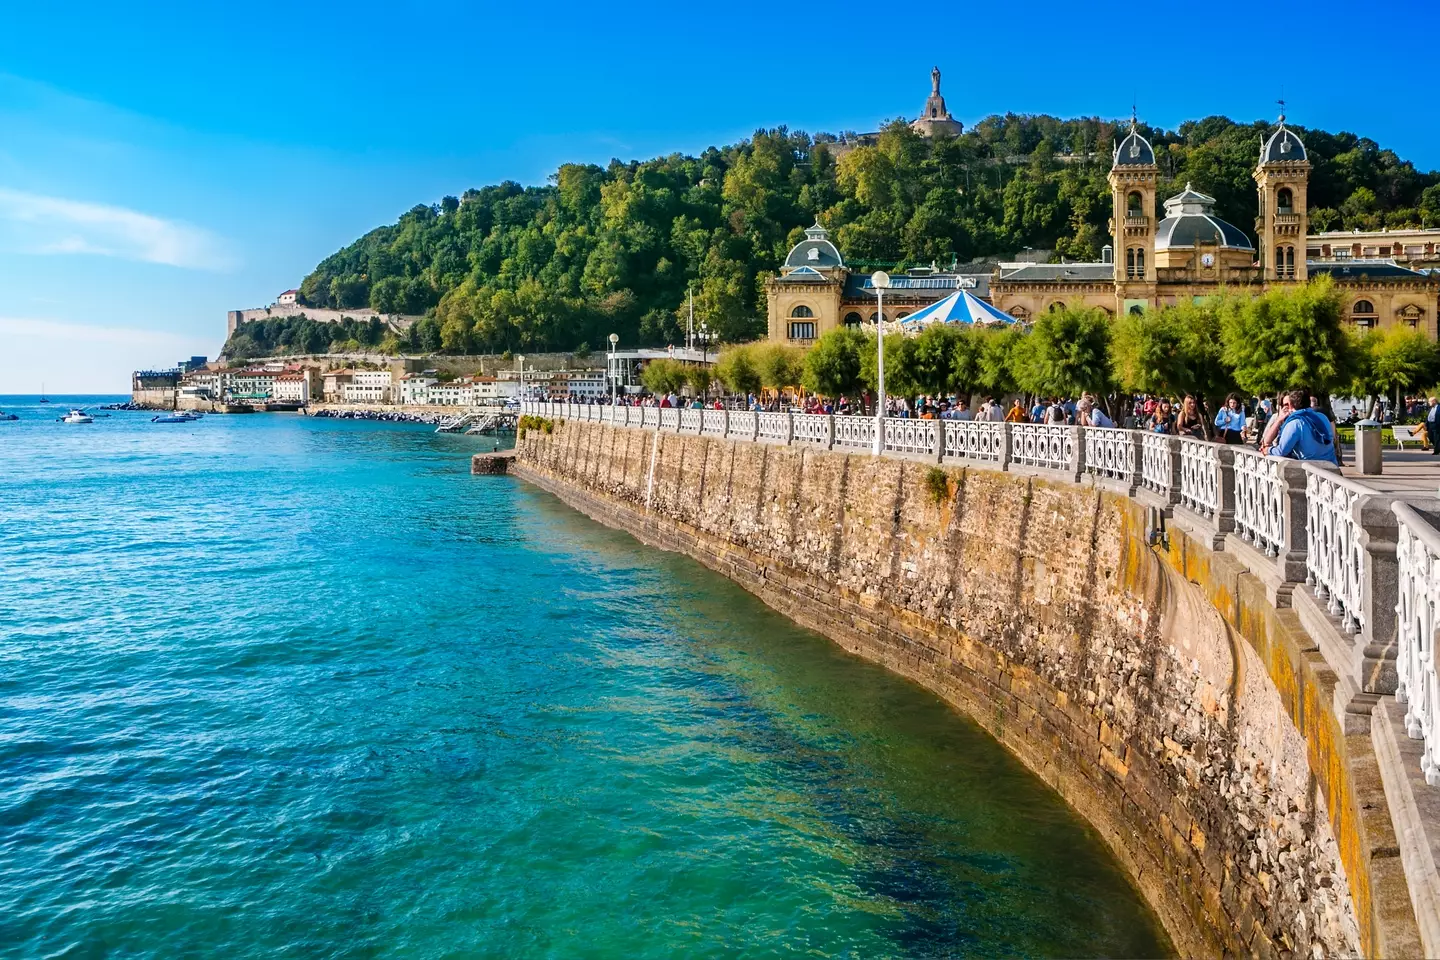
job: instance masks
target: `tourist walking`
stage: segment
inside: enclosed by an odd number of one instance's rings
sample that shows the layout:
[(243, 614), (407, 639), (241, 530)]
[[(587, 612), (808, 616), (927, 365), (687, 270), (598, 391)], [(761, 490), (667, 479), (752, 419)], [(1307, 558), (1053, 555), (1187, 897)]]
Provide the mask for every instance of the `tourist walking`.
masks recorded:
[(1186, 395), (1174, 422), (1174, 433), (1179, 436), (1184, 436), (1199, 440), (1211, 440), (1211, 432), (1209, 423), (1201, 413), (1196, 398), (1192, 395)]
[(1238, 395), (1231, 393), (1215, 418), (1214, 424), (1218, 434), (1217, 439), (1227, 444), (1239, 444), (1243, 442), (1243, 434), (1246, 418)]

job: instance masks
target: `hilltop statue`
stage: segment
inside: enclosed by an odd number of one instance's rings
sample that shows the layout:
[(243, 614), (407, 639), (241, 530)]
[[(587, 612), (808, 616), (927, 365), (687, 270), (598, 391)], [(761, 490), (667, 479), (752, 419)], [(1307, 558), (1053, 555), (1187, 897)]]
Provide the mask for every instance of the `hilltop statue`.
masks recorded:
[(924, 136), (931, 137), (940, 134), (948, 136), (957, 136), (963, 131), (963, 125), (953, 119), (947, 108), (943, 97), (940, 92), (941, 70), (936, 66), (931, 70), (932, 89), (920, 117), (911, 124), (912, 129)]

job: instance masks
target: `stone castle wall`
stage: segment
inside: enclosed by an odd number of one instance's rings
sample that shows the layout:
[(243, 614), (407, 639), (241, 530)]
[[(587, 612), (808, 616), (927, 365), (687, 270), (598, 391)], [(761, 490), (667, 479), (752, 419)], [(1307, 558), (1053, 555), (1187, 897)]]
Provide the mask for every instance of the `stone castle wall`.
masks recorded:
[(943, 488), (925, 463), (573, 422), (522, 437), (513, 471), (594, 517), (658, 546), (682, 551), (734, 579), (787, 616), (927, 687), (981, 724), (1093, 824), (1117, 854), (1183, 954), (1339, 955), (1419, 953), (1417, 935), (1367, 737), (1346, 737), (1326, 707), (1336, 679), (1286, 611), (1275, 611), (1252, 576), (1177, 530), (1160, 550), (1147, 545), (1144, 507), (1104, 489), (972, 467), (943, 469)]
[(226, 333), (227, 339), (242, 322), (303, 315), (316, 322), (337, 323), (347, 318), (357, 320), (383, 319), (394, 330), (404, 330), (422, 317), (418, 316), (383, 314), (368, 308), (336, 310), (288, 304), (284, 305), (277, 304), (267, 307), (228, 311)]

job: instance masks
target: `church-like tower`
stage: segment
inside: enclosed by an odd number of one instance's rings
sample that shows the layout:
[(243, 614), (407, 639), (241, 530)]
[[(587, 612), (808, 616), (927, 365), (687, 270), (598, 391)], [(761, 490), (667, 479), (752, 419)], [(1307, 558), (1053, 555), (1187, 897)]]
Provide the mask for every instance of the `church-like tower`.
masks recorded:
[(1258, 163), (1253, 175), (1257, 184), (1259, 216), (1256, 221), (1260, 260), (1266, 282), (1304, 282), (1308, 275), (1305, 256), (1308, 227), (1307, 202), (1308, 175), (1311, 168), (1304, 145), (1298, 136), (1286, 127), (1283, 105), (1277, 130), (1262, 143)]
[(933, 137), (939, 134), (950, 136), (959, 136), (963, 130), (963, 124), (953, 119), (946, 106), (944, 98), (940, 91), (941, 74), (938, 65), (932, 69), (932, 87), (921, 116), (911, 123), (911, 128), (923, 136)]
[(1111, 228), (1114, 239), (1114, 275), (1119, 308), (1127, 310), (1154, 303), (1156, 278), (1155, 253), (1155, 217), (1158, 171), (1152, 146), (1138, 131), (1137, 119), (1133, 115), (1129, 133), (1115, 145), (1108, 179), (1112, 189), (1113, 207)]

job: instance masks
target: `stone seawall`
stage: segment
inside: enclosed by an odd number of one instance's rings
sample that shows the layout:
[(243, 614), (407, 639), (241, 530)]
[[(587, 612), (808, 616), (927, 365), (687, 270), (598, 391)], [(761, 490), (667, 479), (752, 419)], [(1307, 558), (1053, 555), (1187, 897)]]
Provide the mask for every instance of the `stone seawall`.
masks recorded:
[(1336, 680), (1289, 610), (1275, 611), (1258, 582), (1229, 558), (1174, 530), (1158, 549), (1148, 545), (1144, 506), (1103, 489), (972, 467), (935, 468), (924, 463), (573, 422), (522, 437), (513, 471), (595, 518), (658, 546), (684, 552), (735, 580), (787, 615), (928, 688), (976, 720), (1071, 803), (1106, 838), (1184, 955), (1419, 955), (1419, 939), (1368, 737), (1345, 735), (1327, 709)]

